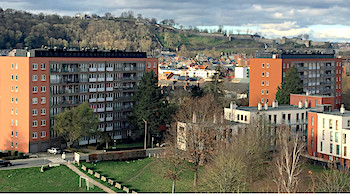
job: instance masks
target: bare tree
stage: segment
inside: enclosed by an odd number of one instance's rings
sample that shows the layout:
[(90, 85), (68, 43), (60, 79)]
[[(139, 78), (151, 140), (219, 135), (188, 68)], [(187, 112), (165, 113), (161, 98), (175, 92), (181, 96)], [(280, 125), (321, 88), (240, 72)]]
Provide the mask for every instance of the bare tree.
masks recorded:
[(277, 135), (277, 153), (275, 159), (275, 169), (276, 171), (273, 177), (273, 181), (277, 184), (278, 192), (297, 192), (298, 186), (300, 180), (299, 176), (302, 170), (302, 166), (301, 155), (304, 149), (305, 145), (300, 139), (299, 133), (291, 134), (290, 127), (283, 126), (278, 128)]
[[(324, 169), (318, 179), (317, 177), (315, 182), (314, 180), (314, 184), (313, 188), (318, 190), (316, 192), (324, 192), (335, 193), (346, 192), (350, 192), (350, 177), (348, 169), (336, 169), (336, 166), (332, 165), (331, 164), (330, 169)], [(315, 192), (315, 191), (311, 191), (311, 192)]]
[(200, 164), (205, 164), (210, 154), (214, 153), (213, 152), (216, 141), (216, 137), (219, 132), (220, 127), (218, 123), (219, 117), (222, 113), (221, 107), (215, 100), (213, 96), (209, 95), (201, 98), (189, 99), (180, 107), (174, 119), (177, 125), (177, 144), (178, 148), (183, 150), (184, 154), (184, 158), (191, 162), (194, 173), (194, 177), (193, 186), (196, 187), (198, 178), (198, 169)]
[(238, 130), (238, 132), (231, 138), (230, 143), (224, 143), (219, 147), (216, 150), (215, 154), (211, 157), (211, 161), (207, 166), (205, 179), (207, 184), (217, 192), (242, 192), (246, 191), (249, 185), (253, 182), (260, 179), (262, 175), (264, 175), (264, 163), (269, 159), (271, 143), (270, 127), (266, 121), (261, 116), (260, 120), (254, 120), (248, 125)]

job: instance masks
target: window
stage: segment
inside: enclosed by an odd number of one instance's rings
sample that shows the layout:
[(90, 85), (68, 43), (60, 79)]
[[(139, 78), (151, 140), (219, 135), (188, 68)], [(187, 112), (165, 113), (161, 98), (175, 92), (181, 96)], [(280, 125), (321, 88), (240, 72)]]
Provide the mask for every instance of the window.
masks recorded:
[(15, 92), (18, 92), (18, 86), (15, 86)]
[(13, 63), (12, 65), (11, 63), (11, 69), (15, 68), (14, 67)]
[(12, 104), (14, 102), (14, 98), (12, 96), (11, 101)]
[(330, 141), (333, 141), (333, 132), (330, 132)]
[(34, 92), (32, 93), (37, 93), (38, 91), (38, 87), (36, 86), (34, 86), (32, 90)]
[(41, 69), (44, 70), (46, 69), (46, 67), (45, 63), (42, 63), (41, 65)]
[(266, 86), (269, 86), (269, 81), (266, 81)]
[(13, 74), (12, 76), (11, 74), (11, 80), (15, 79), (14, 78)]
[(11, 114), (13, 114), (13, 107), (11, 110)]
[(287, 62), (287, 68), (289, 68), (289, 64)]
[(15, 120), (15, 126), (18, 126), (18, 120)]
[(285, 77), (285, 72), (283, 72), (283, 77)]
[(322, 140), (325, 140), (325, 130), (323, 130), (322, 133)]
[(338, 143), (338, 132), (335, 132), (335, 142)]
[(283, 68), (285, 68), (285, 63), (283, 63)]
[(265, 75), (264, 71), (263, 73), (262, 71), (262, 77), (266, 76)]
[(15, 78), (16, 82), (18, 77), (16, 73)]
[(314, 128), (311, 128), (311, 136), (313, 139), (314, 133)]
[(325, 118), (323, 118), (323, 124), (322, 125), (324, 129), (325, 127)]
[(41, 97), (41, 104), (45, 104), (46, 102), (46, 98), (45, 97)]
[(19, 102), (18, 101), (17, 97), (16, 99), (15, 97), (15, 103)]
[(15, 132), (11, 131), (11, 137), (13, 137), (14, 133)]
[(14, 86), (11, 86), (11, 90), (13, 93), (14, 89)]
[(32, 112), (34, 117), (35, 116), (37, 115), (37, 109), (33, 109)]
[(156, 68), (156, 63), (153, 63), (153, 68)]
[(346, 144), (346, 134), (343, 134), (343, 143)]
[(268, 89), (267, 91), (266, 89), (266, 95), (270, 94), (269, 93)]
[(269, 72), (266, 72), (266, 77), (269, 77)]
[(15, 108), (15, 113), (17, 116), (18, 113), (17, 108)]
[(41, 75), (41, 81), (46, 81), (46, 75)]
[(339, 155), (339, 145), (336, 145), (336, 154)]
[(38, 68), (38, 64), (34, 63), (32, 65), (32, 69), (35, 70), (39, 69)]
[(46, 92), (46, 86), (41, 86), (41, 92)]
[(266, 103), (268, 103), (268, 98), (266, 98)]
[(269, 68), (269, 63), (267, 63), (266, 66), (266, 68)]
[(16, 62), (15, 67), (15, 69), (18, 69), (18, 64)]
[(34, 140), (35, 139), (39, 136), (37, 136), (37, 132), (33, 132), (32, 136)]
[(344, 156), (347, 156), (347, 146), (344, 146)]
[(334, 152), (333, 151), (333, 144), (330, 144), (330, 153)]
[(41, 131), (41, 135), (42, 139), (44, 137), (46, 137), (46, 131)]
[(18, 134), (16, 130), (15, 135), (16, 138)]
[(338, 130), (338, 121), (337, 119), (335, 124), (336, 130)]
[(41, 115), (46, 115), (46, 109), (44, 108), (42, 109), (41, 110)]
[(265, 66), (264, 62), (263, 64), (262, 62), (262, 68), (266, 67)]
[(46, 120), (41, 120), (41, 126), (46, 126)]
[(264, 103), (264, 98), (261, 98), (261, 103)]
[(17, 148), (17, 144), (18, 145), (16, 141), (15, 146), (15, 148)]
[(37, 75), (33, 75), (32, 77), (32, 81), (37, 81), (38, 77)]
[(320, 151), (323, 151), (323, 142), (320, 142)]
[(332, 119), (330, 119), (329, 122), (329, 128), (332, 129)]
[(13, 142), (11, 142), (11, 147), (13, 147)]
[(261, 94), (264, 94), (264, 90), (261, 90)]
[(37, 104), (38, 103), (38, 99), (36, 98), (32, 98), (32, 104)]
[(148, 68), (151, 68), (151, 63), (148, 63)]
[(37, 127), (38, 123), (35, 119), (32, 124), (33, 127)]
[(314, 126), (314, 117), (311, 117), (311, 126)]
[(264, 86), (264, 81), (263, 82), (262, 80), (261, 85)]

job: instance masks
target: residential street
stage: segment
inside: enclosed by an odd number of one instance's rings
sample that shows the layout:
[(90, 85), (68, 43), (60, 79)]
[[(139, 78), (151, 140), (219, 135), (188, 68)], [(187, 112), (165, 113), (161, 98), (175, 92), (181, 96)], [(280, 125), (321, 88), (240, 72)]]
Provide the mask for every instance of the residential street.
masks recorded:
[[(9, 167), (0, 167), (0, 170), (18, 169), (22, 168), (39, 167), (43, 165), (46, 165), (50, 163), (64, 163), (65, 161), (61, 159), (61, 154), (57, 155), (47, 154), (39, 154), (39, 158), (30, 158), (26, 159), (10, 160), (10, 161), (13, 165)], [(73, 160), (74, 158), (74, 154), (72, 153), (67, 153), (66, 156), (66, 161), (69, 160)]]

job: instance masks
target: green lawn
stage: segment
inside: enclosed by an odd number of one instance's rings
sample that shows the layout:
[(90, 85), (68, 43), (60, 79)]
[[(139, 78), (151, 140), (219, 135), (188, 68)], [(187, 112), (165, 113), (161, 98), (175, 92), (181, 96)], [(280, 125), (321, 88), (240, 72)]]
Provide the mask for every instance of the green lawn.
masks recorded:
[[(99, 162), (95, 165), (90, 163), (84, 163), (85, 166), (99, 172), (107, 177), (115, 180), (125, 186), (129, 187), (129, 188), (138, 192), (171, 192), (172, 182), (168, 179), (164, 177), (166, 171), (166, 167), (160, 163), (156, 158), (146, 158), (146, 159), (131, 161), (109, 161)], [(198, 186), (196, 189), (192, 187), (193, 182), (193, 171), (187, 166), (182, 173), (179, 180), (177, 182), (176, 188), (176, 192), (202, 192), (210, 190), (202, 185), (199, 177), (199, 181)]]
[[(30, 168), (11, 170), (0, 170), (0, 192), (64, 192), (88, 192), (84, 183), (83, 187), (79, 188), (79, 176), (65, 166), (61, 166), (48, 169), (42, 173), (40, 171), (40, 167)], [(104, 192), (95, 185), (94, 189), (90, 189), (90, 192)]]

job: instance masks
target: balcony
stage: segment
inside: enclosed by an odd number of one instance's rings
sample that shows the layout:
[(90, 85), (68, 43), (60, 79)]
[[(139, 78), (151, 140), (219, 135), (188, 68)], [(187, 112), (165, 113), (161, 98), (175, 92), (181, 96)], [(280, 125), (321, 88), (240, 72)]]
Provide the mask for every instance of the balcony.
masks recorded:
[(89, 92), (96, 92), (97, 90), (97, 88), (89, 88)]
[(106, 91), (113, 91), (113, 87), (108, 87), (107, 86)]
[(104, 102), (106, 100), (103, 98), (98, 98), (97, 101), (100, 102)]
[(97, 91), (100, 92), (106, 91), (105, 90), (105, 88), (98, 88)]
[(105, 78), (99, 78), (96, 80), (100, 82), (105, 81)]
[(98, 68), (97, 71), (105, 71), (105, 70), (104, 66), (103, 68)]
[(89, 72), (96, 72), (97, 70), (97, 68), (89, 68)]
[(108, 77), (107, 76), (106, 81), (113, 81), (113, 77)]
[(113, 119), (113, 117), (106, 117), (106, 121), (112, 121)]
[(108, 67), (107, 66), (106, 71), (113, 71), (113, 67)]
[(89, 82), (96, 82), (97, 80), (97, 78), (89, 78)]
[(89, 102), (96, 102), (98, 100), (96, 98), (93, 98), (89, 99)]
[(113, 107), (106, 107), (106, 111), (113, 111)]
[(104, 122), (105, 119), (103, 118), (99, 118), (100, 123), (101, 122)]
[(113, 97), (106, 97), (106, 101), (113, 101)]
[(103, 108), (97, 108), (97, 112), (104, 112), (105, 109)]
[(107, 128), (106, 126), (106, 131), (112, 131), (113, 130), (113, 126), (108, 126)]

